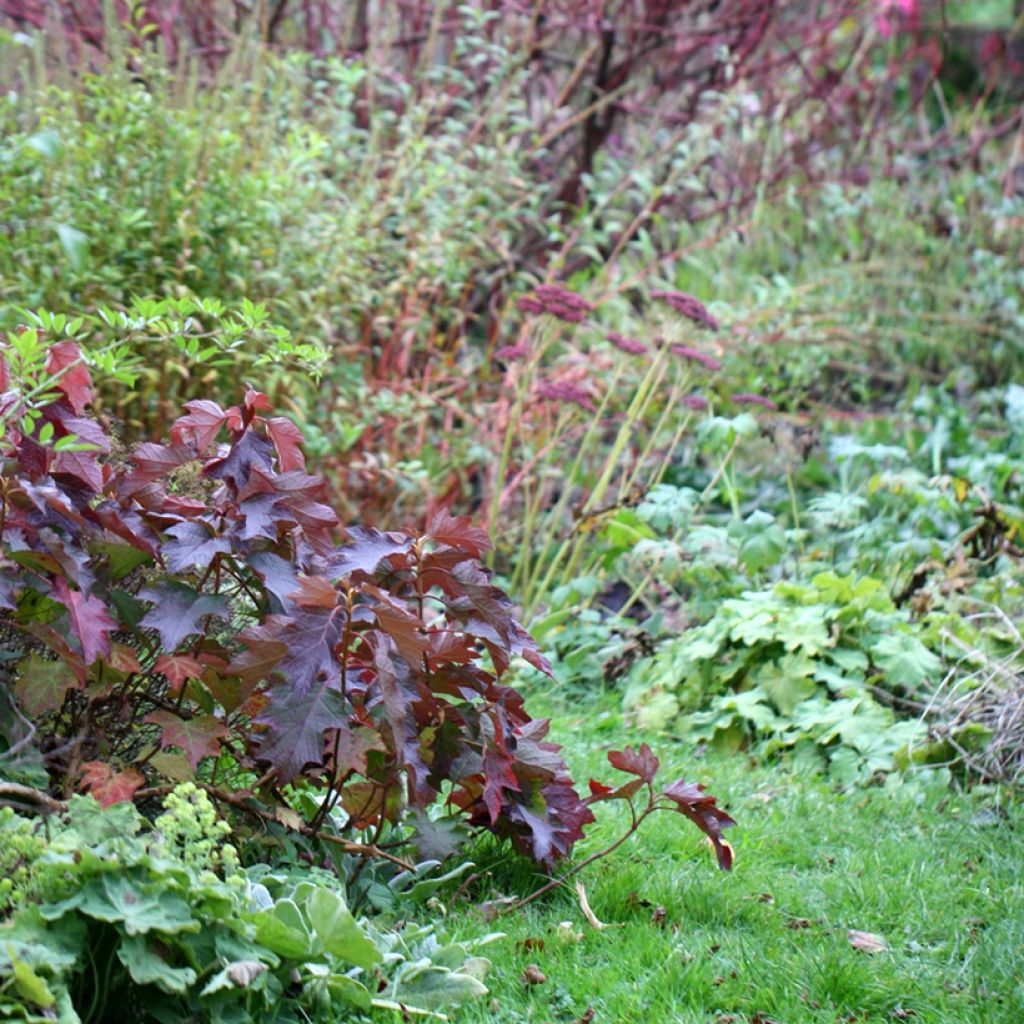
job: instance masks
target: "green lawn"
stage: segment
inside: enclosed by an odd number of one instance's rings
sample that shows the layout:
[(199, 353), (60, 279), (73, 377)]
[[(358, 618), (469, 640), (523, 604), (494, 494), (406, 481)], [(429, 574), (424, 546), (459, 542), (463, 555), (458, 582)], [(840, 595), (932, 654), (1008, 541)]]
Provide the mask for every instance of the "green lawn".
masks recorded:
[[(691, 747), (676, 740), (657, 741), (666, 781), (680, 774), (706, 782), (739, 822), (730, 834), (736, 853), (736, 868), (728, 875), (719, 873), (704, 839), (681, 817), (657, 816), (631, 841), (581, 874), (594, 913), (608, 927), (600, 932), (586, 923), (571, 886), (495, 922), (486, 920), (478, 905), (494, 897), (526, 894), (542, 880), (534, 869), (490, 846), (476, 852), (479, 880), (448, 909), (452, 936), (465, 938), (499, 928), (509, 936), (492, 950), (491, 997), (457, 1015), (458, 1021), (521, 1022), (778, 1022), (893, 1021), (994, 1024), (1024, 1021), (1024, 886), (1019, 832), (1023, 812), (993, 789), (963, 797), (941, 785), (921, 782), (840, 792), (818, 779), (739, 758), (695, 757)], [(555, 712), (552, 734), (563, 741), (577, 777), (612, 774), (604, 763), (606, 751), (628, 730), (616, 712)], [(578, 856), (608, 843), (624, 818), (606, 804)], [(851, 947), (849, 928), (881, 935), (889, 950), (873, 955)], [(536, 965), (547, 980), (530, 986), (520, 979), (528, 964)], [(559, 938), (558, 924), (566, 920), (582, 938)]]

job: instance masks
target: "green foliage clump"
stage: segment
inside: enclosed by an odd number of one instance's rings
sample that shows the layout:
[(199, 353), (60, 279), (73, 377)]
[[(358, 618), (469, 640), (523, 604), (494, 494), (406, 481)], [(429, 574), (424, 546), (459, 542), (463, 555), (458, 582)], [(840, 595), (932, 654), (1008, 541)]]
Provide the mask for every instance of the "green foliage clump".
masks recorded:
[(801, 758), (825, 759), (834, 774), (845, 780), (891, 768), (893, 753), (915, 738), (922, 728), (915, 722), (897, 723), (891, 709), (879, 703), (873, 693), (913, 693), (938, 674), (942, 662), (920, 639), (905, 613), (898, 610), (878, 579), (822, 573), (807, 582), (784, 581), (767, 590), (745, 592), (741, 597), (725, 600), (711, 620), (662, 645), (655, 657), (638, 664), (632, 672), (626, 697), (645, 726), (662, 727), (683, 714), (696, 735), (723, 749), (737, 749), (755, 737), (765, 752), (792, 750)]
[(470, 947), (440, 944), (430, 928), (413, 928), (400, 935), (355, 920), (336, 881), (326, 873), (273, 871), (262, 864), (243, 872), (206, 794), (186, 784), (169, 795), (163, 812), (151, 826), (130, 803), (101, 808), (92, 797), (73, 796), (65, 811), (42, 823), (5, 815), (0, 835), (14, 837), (24, 871), (17, 884), (19, 909), (0, 926), (0, 1019), (27, 1022), (54, 1018), (68, 1022), (100, 1022), (119, 1012), (122, 1018), (165, 1022), (354, 1019), (404, 1006), (425, 1013), (481, 995), (487, 961), (470, 956)]

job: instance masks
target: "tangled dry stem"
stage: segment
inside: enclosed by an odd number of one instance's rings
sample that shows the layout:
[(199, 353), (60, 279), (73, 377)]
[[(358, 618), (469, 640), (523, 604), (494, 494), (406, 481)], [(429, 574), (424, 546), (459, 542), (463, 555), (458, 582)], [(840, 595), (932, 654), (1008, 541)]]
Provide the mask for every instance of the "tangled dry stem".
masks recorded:
[[(983, 614), (997, 622), (1012, 641), (1013, 650), (999, 659), (948, 633), (945, 637), (963, 653), (923, 708), (922, 719), (928, 724), (929, 740), (946, 743), (956, 753), (956, 762), (982, 780), (1017, 786), (1024, 782), (1024, 637), (1001, 609), (995, 608)], [(970, 748), (962, 741), (965, 726), (980, 725), (991, 731), (991, 737), (981, 750)]]

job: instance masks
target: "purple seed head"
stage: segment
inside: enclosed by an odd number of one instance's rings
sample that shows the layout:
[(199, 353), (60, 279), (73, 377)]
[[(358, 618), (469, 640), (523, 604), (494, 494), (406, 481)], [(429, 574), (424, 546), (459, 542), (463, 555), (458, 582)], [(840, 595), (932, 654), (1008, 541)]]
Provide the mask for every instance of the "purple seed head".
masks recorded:
[(670, 346), (672, 352), (683, 357), (697, 362), (704, 366), (711, 371), (717, 371), (722, 368), (722, 364), (716, 359), (698, 350), (691, 347), (679, 344), (674, 344)]
[(596, 412), (596, 408), (586, 390), (579, 386), (567, 381), (542, 381), (535, 387), (535, 393), (539, 398), (561, 404), (566, 403), (574, 404), (590, 412)]
[(647, 351), (646, 346), (638, 340), (625, 337), (621, 333), (613, 331), (607, 334), (606, 338), (614, 347), (627, 354), (634, 355), (643, 353)]
[(696, 323), (713, 331), (717, 331), (720, 325), (717, 319), (709, 313), (705, 305), (693, 296), (683, 292), (667, 290), (652, 291), (652, 297), (666, 302), (685, 317)]
[(524, 344), (516, 344), (512, 345), (507, 345), (497, 350), (495, 354), (496, 358), (508, 361), (516, 361), (529, 355), (529, 348)]
[(778, 406), (773, 400), (762, 395), (746, 392), (735, 393), (730, 396), (732, 401), (739, 404), (749, 404), (758, 405), (770, 410), (777, 410)]
[(681, 401), (684, 406), (695, 411), (705, 411), (708, 407), (708, 400), (702, 396), (696, 393), (692, 393), (682, 397)]
[(537, 314), (546, 313), (568, 322), (580, 322), (593, 308), (591, 304), (576, 293), (559, 285), (544, 284), (537, 287), (532, 295), (524, 296), (517, 301), (517, 307), (520, 311)]

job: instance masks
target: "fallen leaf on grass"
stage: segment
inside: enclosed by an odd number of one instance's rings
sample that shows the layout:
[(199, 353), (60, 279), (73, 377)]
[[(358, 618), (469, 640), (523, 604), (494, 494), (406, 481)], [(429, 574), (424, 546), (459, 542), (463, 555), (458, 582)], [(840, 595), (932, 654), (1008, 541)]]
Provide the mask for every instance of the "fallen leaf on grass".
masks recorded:
[(772, 1018), (762, 1012), (758, 1012), (754, 1014), (750, 1024), (780, 1024), (780, 1022), (774, 1018)]
[(785, 927), (796, 930), (811, 928), (812, 922), (808, 919), (800, 917), (791, 917), (785, 923)]
[(573, 1024), (591, 1024), (595, 1017), (596, 1012), (592, 1006), (588, 1006), (586, 1010), (578, 1017), (573, 1022)]
[(664, 906), (659, 905), (654, 908), (651, 917), (651, 923), (659, 927), (664, 926), (667, 918), (667, 912)]
[(879, 953), (888, 951), (887, 944), (882, 936), (853, 929), (849, 929), (847, 934), (850, 945), (855, 949), (869, 953)]
[(559, 941), (563, 943), (577, 943), (583, 941), (583, 933), (576, 930), (572, 922), (566, 921), (558, 924), (556, 931), (556, 935)]
[(520, 978), (523, 983), (529, 986), (542, 984), (546, 982), (546, 977), (536, 964), (527, 964)]

